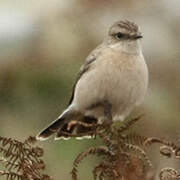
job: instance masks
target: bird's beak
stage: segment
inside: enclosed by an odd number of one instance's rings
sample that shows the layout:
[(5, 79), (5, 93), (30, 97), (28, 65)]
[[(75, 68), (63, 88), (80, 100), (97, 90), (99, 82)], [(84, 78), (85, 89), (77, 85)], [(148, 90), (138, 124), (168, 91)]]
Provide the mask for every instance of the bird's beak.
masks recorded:
[(135, 34), (134, 39), (140, 39), (144, 37), (141, 35), (136, 35)]

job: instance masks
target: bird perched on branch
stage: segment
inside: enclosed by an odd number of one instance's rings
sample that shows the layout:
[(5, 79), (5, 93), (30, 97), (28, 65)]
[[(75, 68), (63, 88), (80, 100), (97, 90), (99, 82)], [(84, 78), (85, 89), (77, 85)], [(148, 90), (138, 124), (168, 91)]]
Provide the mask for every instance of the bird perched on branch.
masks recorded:
[(119, 21), (114, 23), (110, 28), (107, 35), (102, 43), (95, 49), (91, 52), (82, 66), (73, 89), (69, 105), (60, 116), (41, 132), (37, 135), (37, 139), (41, 140), (45, 140), (55, 133), (56, 135), (55, 139), (58, 139), (72, 137), (82, 137), (88, 135), (93, 135), (93, 128), (92, 124), (97, 124), (102, 118), (105, 123), (111, 125), (111, 123), (117, 120), (124, 120), (134, 108), (142, 102), (148, 85), (148, 71), (142, 52), (141, 41), (142, 35), (138, 27), (135, 23), (125, 20), (127, 21)]

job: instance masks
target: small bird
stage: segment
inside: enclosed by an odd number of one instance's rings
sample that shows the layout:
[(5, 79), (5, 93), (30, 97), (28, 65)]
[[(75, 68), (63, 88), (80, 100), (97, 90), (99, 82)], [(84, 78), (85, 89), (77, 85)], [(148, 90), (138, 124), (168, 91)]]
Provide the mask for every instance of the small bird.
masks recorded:
[[(141, 42), (142, 36), (138, 26), (134, 23), (126, 20), (116, 22), (109, 28), (108, 34), (100, 45), (90, 53), (86, 60), (80, 69), (76, 82), (73, 88), (72, 95), (68, 106), (56, 120), (52, 122), (49, 126), (39, 133), (36, 137), (39, 140), (47, 140), (52, 134), (56, 133), (55, 139), (61, 139), (71, 137), (81, 137), (94, 134), (93, 127), (84, 126), (79, 122), (90, 124), (97, 124), (103, 119), (105, 123), (110, 125), (115, 121), (119, 120), (123, 121), (128, 116), (135, 106), (140, 105), (144, 98), (148, 83), (148, 70), (142, 52)], [(74, 122), (78, 122), (80, 123), (72, 123)]]

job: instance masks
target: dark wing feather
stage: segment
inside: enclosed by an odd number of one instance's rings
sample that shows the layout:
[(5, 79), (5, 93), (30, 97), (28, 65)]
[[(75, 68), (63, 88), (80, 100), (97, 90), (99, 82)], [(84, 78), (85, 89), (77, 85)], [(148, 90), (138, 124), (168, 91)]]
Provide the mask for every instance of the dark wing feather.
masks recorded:
[(91, 63), (95, 61), (97, 59), (93, 56), (90, 57), (92, 58), (88, 58), (82, 66), (81, 65), (80, 71), (77, 76), (77, 78), (73, 87), (72, 94), (69, 102), (69, 106), (72, 102), (74, 97), (75, 88), (77, 83), (84, 73), (85, 73), (89, 70)]

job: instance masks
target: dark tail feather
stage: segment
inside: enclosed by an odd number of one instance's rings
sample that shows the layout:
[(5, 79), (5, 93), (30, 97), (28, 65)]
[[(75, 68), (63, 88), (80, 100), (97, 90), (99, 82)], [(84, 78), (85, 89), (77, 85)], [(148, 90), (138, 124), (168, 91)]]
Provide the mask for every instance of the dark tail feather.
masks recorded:
[(58, 129), (62, 128), (64, 124), (65, 120), (65, 118), (58, 118), (58, 119), (52, 122), (52, 124), (51, 124), (37, 135), (36, 138), (37, 139), (42, 141), (48, 139), (50, 136), (58, 131)]
[[(75, 124), (69, 127), (69, 123), (71, 123), (71, 121), (69, 122), (64, 124), (62, 128), (60, 129), (58, 129), (57, 134), (55, 138), (56, 140), (63, 139), (69, 139), (71, 137), (76, 137), (77, 139), (81, 139), (93, 136), (95, 132), (95, 127), (86, 127), (82, 125), (78, 124)], [(95, 124), (97, 123), (97, 119), (93, 117), (85, 116), (84, 116), (82, 120), (81, 118), (81, 122), (91, 125), (91, 124)]]
[(81, 115), (80, 114), (79, 112), (78, 114), (78, 112), (74, 110), (72, 106), (69, 106), (59, 117), (58, 119), (52, 122), (49, 126), (39, 133), (36, 137), (37, 140), (45, 140), (49, 138), (49, 136), (50, 136), (55, 133), (60, 129), (63, 128), (64, 124), (69, 122), (71, 119), (76, 118)]

